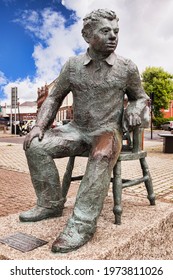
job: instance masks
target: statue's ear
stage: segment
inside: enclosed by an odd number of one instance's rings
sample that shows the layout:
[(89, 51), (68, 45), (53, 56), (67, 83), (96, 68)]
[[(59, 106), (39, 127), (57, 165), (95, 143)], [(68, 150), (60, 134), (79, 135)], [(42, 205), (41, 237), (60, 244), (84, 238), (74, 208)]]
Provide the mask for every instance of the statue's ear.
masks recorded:
[(89, 44), (90, 42), (89, 37), (85, 34), (83, 34), (83, 37), (85, 41)]
[(90, 24), (85, 25), (85, 28), (82, 29), (82, 35), (85, 40), (88, 44), (90, 43), (90, 39), (92, 35), (92, 28)]
[(90, 38), (89, 33), (83, 30), (82, 31), (82, 35), (85, 41), (89, 44), (90, 40), (88, 39)]

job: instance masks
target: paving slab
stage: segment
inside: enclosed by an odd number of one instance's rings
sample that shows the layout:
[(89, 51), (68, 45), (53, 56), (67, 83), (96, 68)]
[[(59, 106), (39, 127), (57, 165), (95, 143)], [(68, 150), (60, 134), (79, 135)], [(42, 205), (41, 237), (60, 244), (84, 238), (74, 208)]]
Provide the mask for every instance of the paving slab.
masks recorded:
[[(165, 199), (173, 202), (173, 154), (166, 154), (162, 152), (163, 147), (163, 143), (158, 141), (144, 141), (144, 149), (148, 152), (147, 160), (151, 174), (153, 182), (154, 190), (156, 195)], [(3, 169), (16, 171), (29, 174), (28, 167), (24, 151), (21, 144), (0, 143), (0, 168)], [(141, 177), (141, 169), (139, 161), (135, 160), (136, 161), (122, 162), (122, 174), (123, 178), (132, 178)], [(87, 158), (82, 158), (76, 157), (73, 175), (75, 176), (82, 175), (86, 169)], [(67, 164), (68, 158), (64, 158), (60, 159), (55, 159), (55, 162), (58, 168), (60, 175), (61, 180), (62, 178)], [(146, 191), (142, 184), (135, 186), (133, 188), (134, 193), (140, 193), (146, 196)], [(1, 177), (0, 180), (1, 183)]]

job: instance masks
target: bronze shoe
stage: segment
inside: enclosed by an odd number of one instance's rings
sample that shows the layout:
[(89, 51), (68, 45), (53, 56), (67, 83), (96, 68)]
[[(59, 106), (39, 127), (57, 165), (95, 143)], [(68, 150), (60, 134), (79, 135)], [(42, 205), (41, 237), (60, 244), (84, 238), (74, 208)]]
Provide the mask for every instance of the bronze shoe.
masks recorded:
[(68, 235), (64, 233), (61, 233), (57, 239), (53, 242), (52, 247), (51, 249), (53, 253), (67, 253), (76, 250), (82, 246), (90, 240), (93, 235), (93, 233), (79, 233), (73, 229), (71, 230), (69, 230)]
[(19, 215), (19, 220), (22, 222), (34, 222), (49, 218), (58, 217), (62, 216), (62, 213), (63, 209), (57, 208), (46, 208), (39, 206), (35, 206), (35, 207), (29, 210), (24, 212)]

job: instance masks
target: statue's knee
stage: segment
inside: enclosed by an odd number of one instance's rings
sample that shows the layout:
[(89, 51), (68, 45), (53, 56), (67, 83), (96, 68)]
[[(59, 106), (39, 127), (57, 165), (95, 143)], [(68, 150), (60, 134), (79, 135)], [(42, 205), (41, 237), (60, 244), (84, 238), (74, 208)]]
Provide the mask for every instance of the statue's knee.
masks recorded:
[(93, 159), (98, 160), (103, 160), (112, 161), (110, 160), (114, 159), (115, 155), (115, 152), (112, 150), (108, 150), (110, 151), (106, 150), (96, 151), (98, 150), (94, 151), (93, 150), (92, 157)]
[(35, 155), (39, 153), (43, 150), (41, 147), (41, 143), (39, 142), (37, 138), (34, 138), (30, 144), (31, 145), (27, 148), (26, 153), (27, 157), (29, 155)]

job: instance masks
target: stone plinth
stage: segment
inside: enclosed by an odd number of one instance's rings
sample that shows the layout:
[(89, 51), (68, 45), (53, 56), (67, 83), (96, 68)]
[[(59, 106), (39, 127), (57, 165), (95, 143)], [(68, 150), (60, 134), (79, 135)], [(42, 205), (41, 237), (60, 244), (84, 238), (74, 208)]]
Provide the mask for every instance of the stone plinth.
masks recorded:
[(72, 198), (68, 200), (64, 212), (63, 217), (45, 220), (35, 223), (21, 223), (18, 219), (18, 215), (16, 214), (0, 218), (1, 229), (0, 232), (0, 238), (7, 236), (16, 232), (21, 232), (35, 236), (48, 242), (47, 244), (32, 251), (25, 253), (23, 253), (8, 246), (0, 243), (0, 254), (1, 258), (5, 257), (9, 259), (31, 260), (36, 259), (70, 259), (75, 260), (93, 259), (98, 260), (123, 259), (127, 260), (134, 259), (166, 259), (164, 260), (173, 259), (173, 204), (157, 201), (157, 206), (149, 206), (147, 198), (125, 194), (123, 196), (123, 206), (122, 225), (118, 226), (114, 224), (114, 216), (112, 212), (112, 196), (110, 193), (105, 202), (104, 208), (98, 222), (98, 226), (97, 231), (92, 240), (76, 251), (67, 254), (51, 253), (51, 244), (63, 228), (68, 218), (71, 214), (73, 209), (74, 199)]

